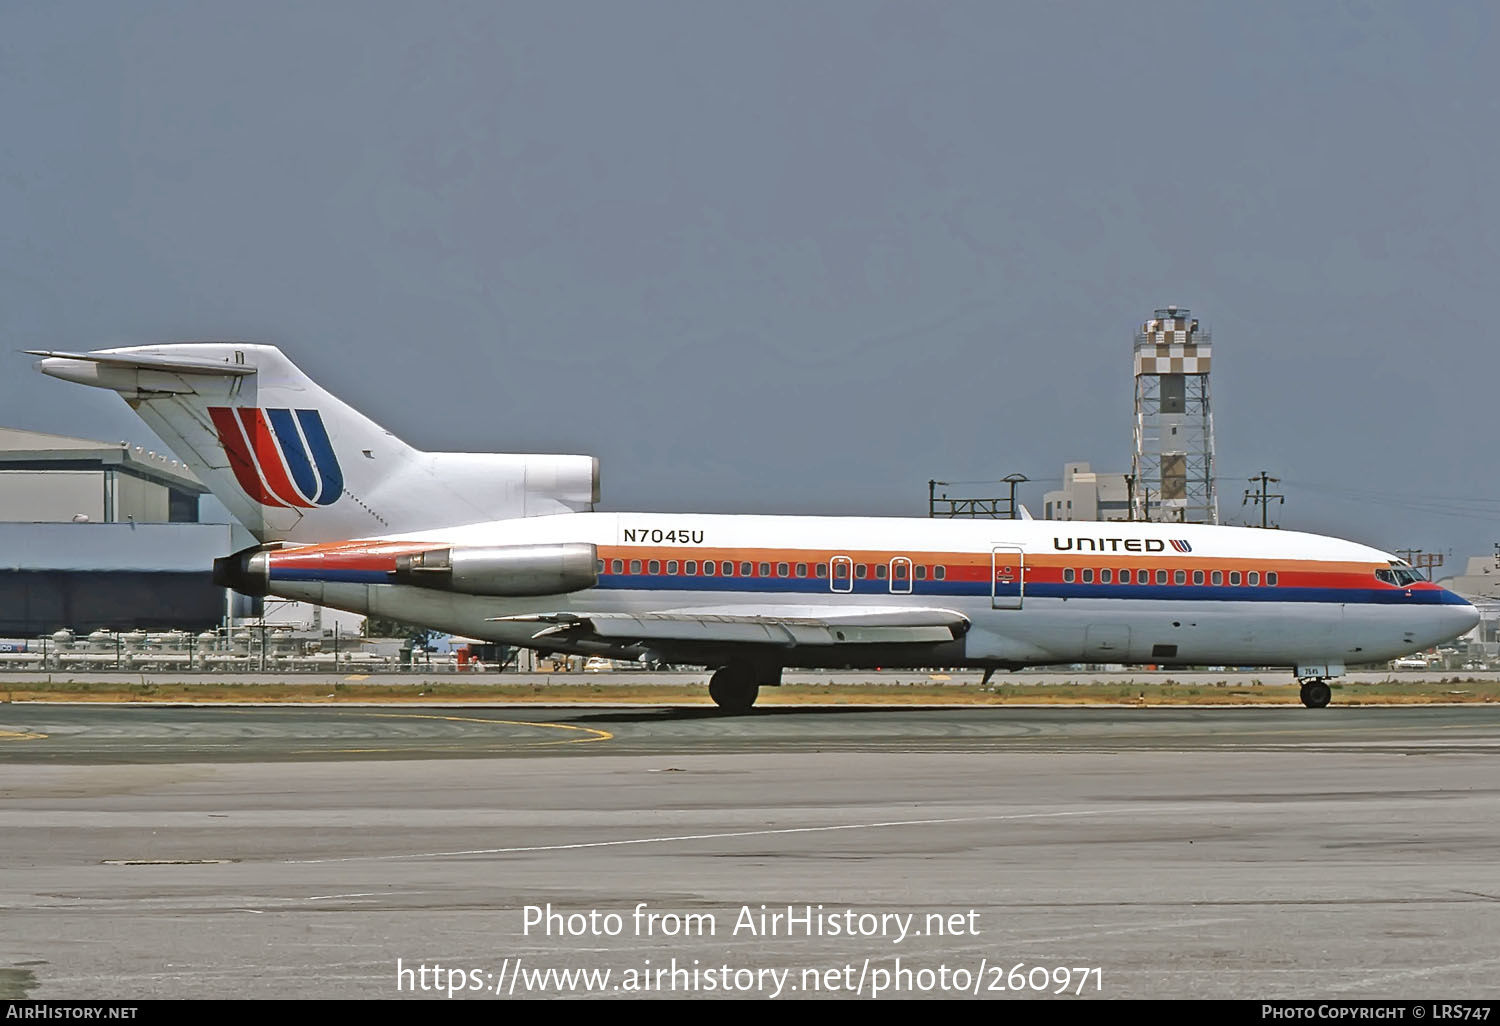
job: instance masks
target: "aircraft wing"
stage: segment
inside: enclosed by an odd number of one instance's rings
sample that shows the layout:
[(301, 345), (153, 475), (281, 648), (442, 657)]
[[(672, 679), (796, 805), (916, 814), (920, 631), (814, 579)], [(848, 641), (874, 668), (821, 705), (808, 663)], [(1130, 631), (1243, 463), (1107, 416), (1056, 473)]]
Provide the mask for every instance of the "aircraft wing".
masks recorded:
[(815, 607), (756, 607), (754, 613), (729, 608), (672, 610), (636, 613), (558, 612), (491, 618), (503, 622), (531, 622), (540, 625), (532, 639), (556, 637), (560, 640), (598, 640), (622, 645), (635, 642), (760, 645), (782, 648), (863, 644), (930, 644), (952, 641), (968, 631), (969, 618), (951, 609), (868, 607), (830, 609)]

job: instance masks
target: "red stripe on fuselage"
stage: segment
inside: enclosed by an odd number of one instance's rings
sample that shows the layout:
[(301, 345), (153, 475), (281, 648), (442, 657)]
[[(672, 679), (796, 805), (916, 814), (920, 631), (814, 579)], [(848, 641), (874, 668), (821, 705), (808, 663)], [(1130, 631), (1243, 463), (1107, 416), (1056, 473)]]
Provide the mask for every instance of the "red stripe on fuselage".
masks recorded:
[(331, 571), (350, 570), (390, 572), (395, 570), (397, 556), (444, 547), (441, 543), (425, 542), (345, 542), (272, 551), (269, 557), (272, 569), (322, 569)]

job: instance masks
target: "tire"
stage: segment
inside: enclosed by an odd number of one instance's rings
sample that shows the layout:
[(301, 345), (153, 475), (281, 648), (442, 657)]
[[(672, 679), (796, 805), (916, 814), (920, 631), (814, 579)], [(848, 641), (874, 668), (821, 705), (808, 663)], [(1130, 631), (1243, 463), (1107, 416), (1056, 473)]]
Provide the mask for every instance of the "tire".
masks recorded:
[(759, 685), (750, 679), (750, 674), (740, 667), (726, 666), (716, 671), (711, 678), (709, 685), (710, 697), (723, 713), (729, 715), (743, 715), (751, 710), (758, 696)]
[(1324, 681), (1319, 680), (1303, 684), (1301, 688), (1301, 701), (1307, 708), (1324, 708), (1331, 702), (1331, 687)]

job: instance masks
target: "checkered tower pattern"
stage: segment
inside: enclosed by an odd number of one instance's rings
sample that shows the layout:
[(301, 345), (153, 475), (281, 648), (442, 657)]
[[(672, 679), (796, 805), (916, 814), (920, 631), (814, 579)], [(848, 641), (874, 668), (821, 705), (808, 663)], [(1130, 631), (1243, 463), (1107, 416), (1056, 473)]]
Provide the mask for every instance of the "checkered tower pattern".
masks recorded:
[(1194, 319), (1168, 317), (1148, 319), (1143, 325), (1142, 338), (1137, 345), (1135, 356), (1135, 374), (1209, 374), (1212, 343), (1197, 340), (1198, 321)]
[(1213, 336), (1184, 308), (1170, 306), (1158, 309), (1135, 333), (1134, 358), (1135, 397), (1132, 516), (1139, 519), (1218, 523), (1214, 460), (1213, 429), (1209, 388)]

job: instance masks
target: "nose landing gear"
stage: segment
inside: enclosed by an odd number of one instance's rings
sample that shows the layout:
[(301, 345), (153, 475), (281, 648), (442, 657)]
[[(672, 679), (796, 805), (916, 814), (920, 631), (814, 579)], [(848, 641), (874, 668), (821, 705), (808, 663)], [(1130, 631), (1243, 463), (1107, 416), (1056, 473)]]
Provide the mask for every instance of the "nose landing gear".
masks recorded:
[(1331, 689), (1325, 679), (1319, 678), (1309, 678), (1300, 681), (1300, 698), (1305, 707), (1312, 708), (1324, 708), (1331, 702)]

